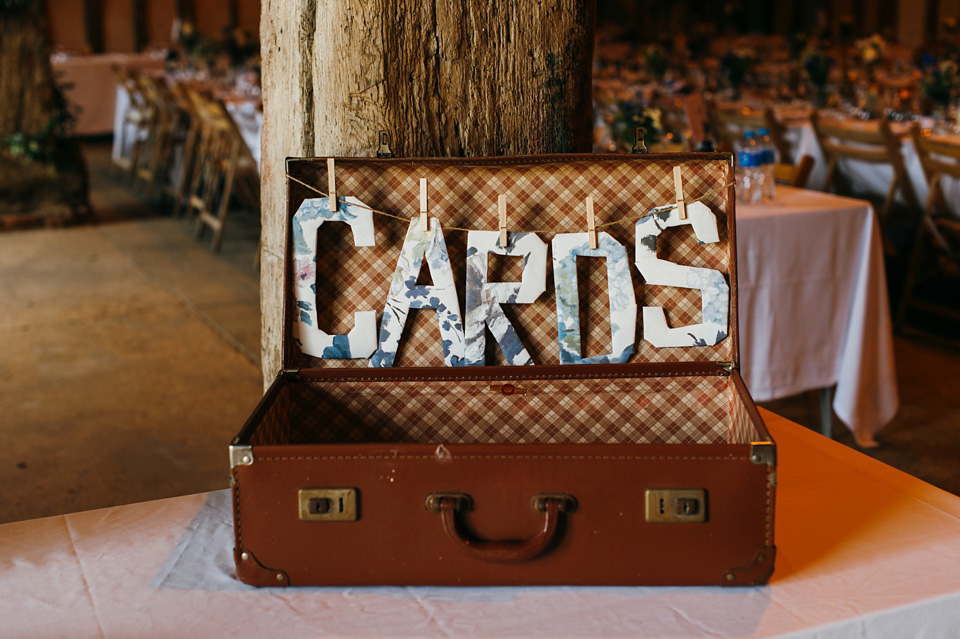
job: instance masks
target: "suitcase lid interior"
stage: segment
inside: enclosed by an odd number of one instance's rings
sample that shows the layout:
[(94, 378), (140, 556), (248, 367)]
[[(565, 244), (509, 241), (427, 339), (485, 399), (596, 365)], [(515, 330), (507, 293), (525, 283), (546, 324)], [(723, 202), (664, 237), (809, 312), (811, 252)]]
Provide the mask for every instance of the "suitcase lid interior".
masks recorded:
[[(317, 230), (315, 283), (316, 325), (330, 335), (347, 335), (355, 325), (354, 312), (376, 311), (378, 333), (391, 284), (411, 218), (419, 218), (419, 179), (428, 180), (429, 215), (442, 225), (462, 319), (465, 315), (467, 230), (497, 231), (497, 196), (507, 195), (508, 231), (534, 231), (548, 246), (545, 290), (533, 303), (500, 305), (535, 365), (560, 363), (552, 239), (559, 233), (581, 233), (587, 230), (585, 197), (594, 197), (597, 227), (625, 247), (637, 308), (636, 333), (628, 363), (697, 362), (731, 362), (738, 368), (738, 347), (733, 172), (732, 155), (714, 154), (626, 155), (552, 155), (520, 157), (402, 159), (338, 158), (334, 161), (337, 198), (354, 197), (373, 210), (375, 246), (355, 246), (351, 228), (345, 223), (325, 222)], [(701, 289), (647, 284), (634, 263), (637, 219), (655, 208), (675, 203), (673, 166), (681, 166), (685, 202), (703, 202), (716, 216), (719, 242), (700, 243), (690, 224), (665, 228), (655, 240), (658, 259), (719, 271), (729, 287), (728, 332), (714, 345), (658, 348), (644, 339), (643, 307), (663, 307), (669, 328), (701, 323)], [(370, 358), (349, 359), (321, 358), (304, 354), (295, 336), (294, 323), (302, 320), (303, 303), (294, 294), (294, 280), (315, 277), (311, 266), (294, 258), (292, 219), (304, 200), (327, 195), (327, 160), (319, 158), (287, 160), (288, 203), (284, 313), (283, 369), (370, 367)], [(576, 259), (582, 357), (612, 353), (610, 297), (605, 259)], [(393, 366), (400, 367), (444, 366), (437, 310), (410, 309)], [(521, 258), (489, 255), (488, 282), (520, 282)], [(508, 364), (496, 341), (486, 329), (485, 365)], [(430, 275), (424, 263), (418, 283), (430, 285)]]

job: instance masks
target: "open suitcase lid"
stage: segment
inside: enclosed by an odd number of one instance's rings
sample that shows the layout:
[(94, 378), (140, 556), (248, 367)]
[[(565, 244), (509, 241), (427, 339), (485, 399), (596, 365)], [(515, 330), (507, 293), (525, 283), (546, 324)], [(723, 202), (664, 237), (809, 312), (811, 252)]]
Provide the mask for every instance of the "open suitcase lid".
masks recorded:
[[(659, 155), (549, 155), (520, 157), (383, 159), (335, 157), (333, 174), (338, 211), (329, 211), (328, 158), (287, 160), (288, 204), (284, 314), (283, 365), (285, 370), (338, 367), (630, 363), (692, 362), (739, 366), (737, 321), (733, 165), (731, 154), (702, 153)], [(586, 197), (594, 198), (598, 249), (589, 249)], [(506, 195), (507, 249), (499, 248), (498, 197)], [(420, 217), (421, 179), (426, 179), (429, 231), (423, 232)], [(679, 219), (674, 174), (679, 166), (687, 219)], [(604, 260), (577, 260), (576, 255), (608, 258)]]

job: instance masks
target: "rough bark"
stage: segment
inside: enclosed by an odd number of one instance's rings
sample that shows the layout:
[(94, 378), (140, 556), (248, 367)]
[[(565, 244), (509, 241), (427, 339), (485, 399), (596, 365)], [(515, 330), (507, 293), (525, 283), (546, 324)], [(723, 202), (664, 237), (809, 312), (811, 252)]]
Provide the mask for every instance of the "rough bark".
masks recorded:
[(263, 370), (268, 383), (280, 367), (282, 271), (285, 204), (284, 159), (289, 156), (374, 155), (377, 129), (390, 131), (392, 151), (399, 156), (470, 156), (590, 151), (592, 133), (590, 91), (594, 17), (593, 0), (551, 0), (501, 3), (478, 0), (300, 0), (262, 0), (261, 47), (263, 62), (264, 126), (262, 142), (262, 243), (261, 289)]
[(86, 169), (76, 141), (65, 138), (60, 124), (65, 108), (62, 96), (57, 89), (49, 58), (49, 46), (40, 2), (0, 12), (0, 106), (0, 185), (0, 229), (42, 225), (61, 225), (75, 222), (88, 214)]
[(0, 14), (0, 106), (0, 137), (19, 132), (30, 135), (39, 134), (55, 114), (56, 106), (53, 71), (49, 62), (49, 51), (41, 11), (38, 6)]

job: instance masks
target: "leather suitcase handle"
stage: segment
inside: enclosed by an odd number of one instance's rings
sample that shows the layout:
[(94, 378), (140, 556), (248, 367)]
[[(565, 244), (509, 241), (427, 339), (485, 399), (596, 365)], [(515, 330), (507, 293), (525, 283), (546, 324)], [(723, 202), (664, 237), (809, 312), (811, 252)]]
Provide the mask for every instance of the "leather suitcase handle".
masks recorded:
[(532, 559), (542, 554), (552, 544), (557, 532), (560, 512), (572, 512), (576, 506), (576, 499), (567, 495), (547, 495), (534, 497), (531, 503), (534, 509), (544, 513), (543, 523), (538, 533), (529, 539), (520, 541), (507, 540), (501, 541), (480, 541), (467, 538), (458, 527), (456, 513), (472, 502), (468, 496), (448, 495), (432, 495), (433, 501), (428, 500), (440, 514), (444, 531), (455, 546), (466, 555), (478, 560), (497, 563), (514, 563)]

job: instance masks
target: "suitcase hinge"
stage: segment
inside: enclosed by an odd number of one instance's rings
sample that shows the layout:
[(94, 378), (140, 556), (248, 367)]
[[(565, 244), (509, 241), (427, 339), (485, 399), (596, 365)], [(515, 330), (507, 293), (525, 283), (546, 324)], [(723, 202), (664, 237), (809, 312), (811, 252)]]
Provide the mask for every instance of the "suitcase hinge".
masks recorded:
[(277, 377), (281, 377), (280, 376), (296, 380), (300, 378), (300, 369), (284, 369), (279, 372)]
[(729, 361), (718, 361), (717, 364), (724, 374), (729, 375), (734, 369), (734, 363)]
[(776, 465), (776, 448), (774, 443), (770, 441), (765, 442), (752, 442), (750, 445), (750, 461), (755, 464), (761, 464)]
[(229, 448), (231, 470), (236, 467), (242, 465), (252, 465), (254, 461), (254, 455), (252, 450), (252, 446), (246, 445), (231, 445)]
[(389, 145), (390, 139), (389, 133), (385, 130), (380, 130), (378, 133), (378, 144), (376, 152), (376, 157), (381, 158), (392, 158), (394, 156)]

